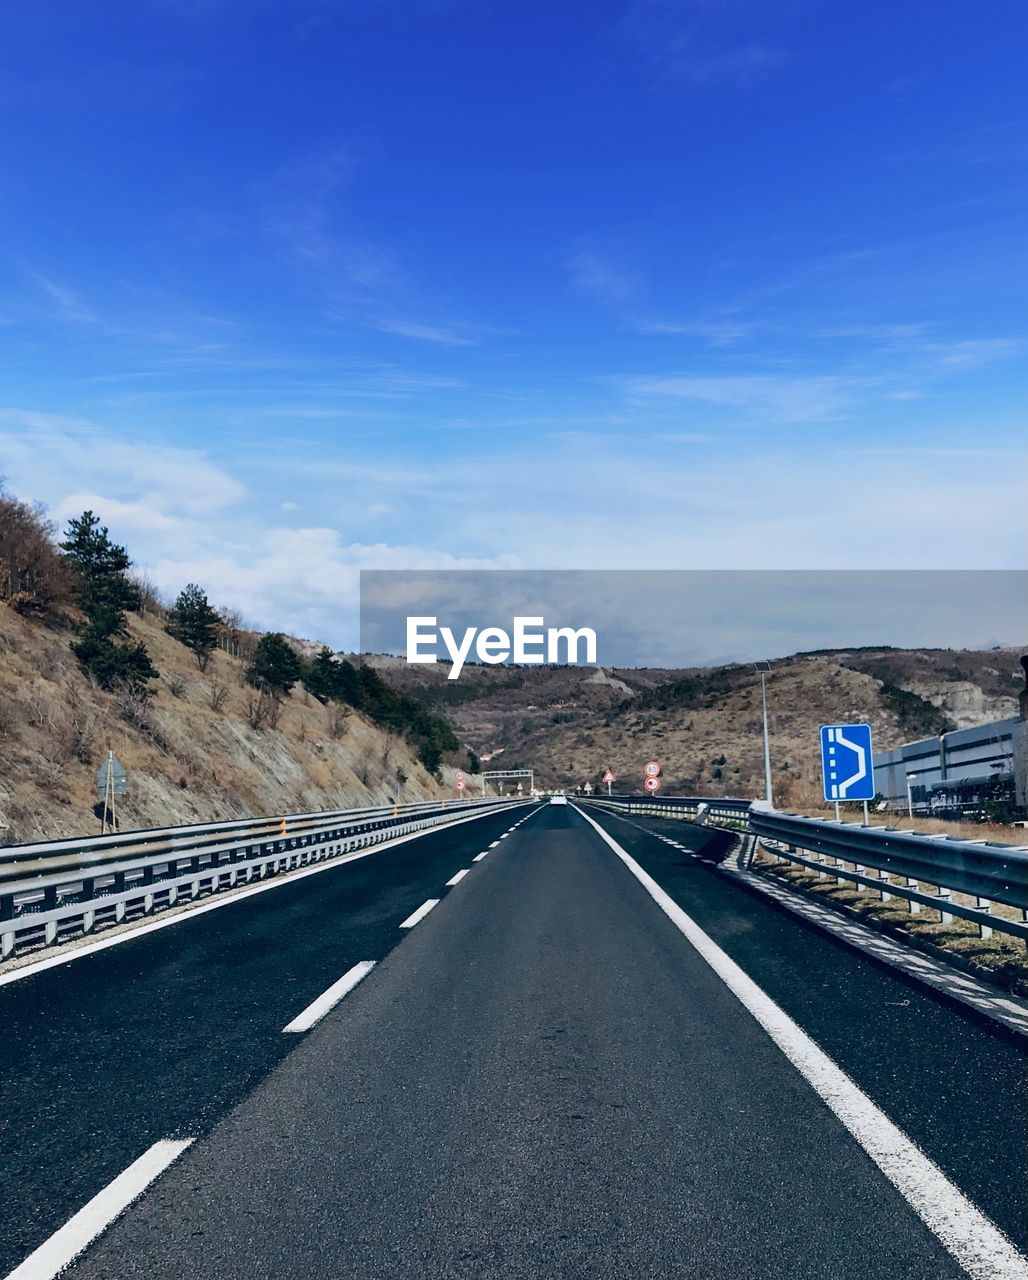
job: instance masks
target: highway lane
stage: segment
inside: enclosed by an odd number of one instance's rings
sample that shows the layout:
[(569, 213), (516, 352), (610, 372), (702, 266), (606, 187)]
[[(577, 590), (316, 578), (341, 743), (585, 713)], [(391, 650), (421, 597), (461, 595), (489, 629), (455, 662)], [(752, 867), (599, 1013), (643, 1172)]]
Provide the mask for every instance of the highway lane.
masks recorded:
[(1028, 1169), (1028, 1065), (1025, 1042), (923, 984), (853, 949), (654, 837), (656, 831), (685, 844), (682, 833), (694, 829), (677, 820), (628, 821), (593, 808), (589, 812), (761, 987), (816, 1040), (987, 1215), (1028, 1253), (1028, 1182), (1011, 1171)]
[(201, 915), (0, 987), (3, 1070), (0, 1074), (0, 1275), (4, 1275), (157, 1139), (204, 1133), (295, 1045), (281, 1029), (357, 961), (379, 959), (407, 935), (397, 926), (427, 899), (446, 896), (446, 882), (509, 827), (516, 815), (496, 812), (318, 872)]
[[(717, 975), (574, 809), (545, 808), (532, 817), (459, 884), (208, 1136), (192, 1146), (70, 1271), (69, 1277), (504, 1277), (569, 1276), (764, 1277), (945, 1280), (965, 1274)], [(834, 1009), (860, 959), (839, 947), (816, 958), (835, 973)], [(728, 933), (746, 934), (756, 903), (713, 906)], [(892, 1035), (892, 1025), (869, 1022), (865, 1036)], [(716, 879), (694, 882), (698, 901)]]

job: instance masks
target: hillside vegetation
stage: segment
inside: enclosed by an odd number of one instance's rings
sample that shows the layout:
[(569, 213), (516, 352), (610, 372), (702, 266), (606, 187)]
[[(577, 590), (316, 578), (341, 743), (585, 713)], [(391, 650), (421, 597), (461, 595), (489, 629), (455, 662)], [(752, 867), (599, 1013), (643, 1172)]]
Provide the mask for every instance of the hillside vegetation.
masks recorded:
[(130, 774), (128, 795), (118, 805), (122, 829), (281, 812), (335, 808), (444, 794), (444, 767), (473, 765), (447, 721), (381, 679), (375, 669), (354, 666), (321, 647), (300, 644), (276, 633), (261, 635), (245, 630), (237, 617), (211, 607), (201, 586), (189, 584), (170, 608), (130, 572), (131, 558), (89, 511), (69, 523), (63, 541), (38, 509), (0, 492), (0, 844), (96, 831), (96, 774), (107, 752), (112, 750)]
[[(601, 672), (575, 667), (466, 667), (457, 682), (446, 681), (446, 665), (409, 667), (390, 663), (388, 678), (445, 713), (476, 752), (497, 766), (532, 767), (548, 786), (596, 785), (608, 765), (618, 777), (615, 790), (639, 791), (644, 761), (654, 757), (662, 764), (664, 792), (753, 796), (763, 794), (760, 682), (751, 664), (681, 670), (625, 669)], [(868, 721), (872, 726), (877, 751), (911, 740), (1016, 714), (1022, 678), (1017, 662), (1022, 649), (972, 651), (883, 649), (805, 653), (776, 661), (767, 683), (776, 802), (812, 808), (821, 803), (818, 728), (821, 723)]]
[(255, 691), (245, 681), (246, 661), (218, 650), (201, 673), (188, 650), (165, 632), (162, 621), (149, 615), (131, 615), (127, 627), (134, 642), (144, 643), (159, 673), (150, 699), (142, 705), (118, 691), (106, 691), (84, 676), (70, 648), (68, 633), (41, 627), (0, 604), (0, 838), (10, 843), (97, 831), (95, 777), (105, 752), (112, 749), (129, 772), (129, 795), (119, 805), (120, 824), (124, 829), (292, 811), (309, 811), (392, 801), (398, 790), (404, 800), (451, 793), (424, 768), (405, 739), (353, 709), (321, 703), (299, 685), (283, 700), (275, 727), (251, 727)]

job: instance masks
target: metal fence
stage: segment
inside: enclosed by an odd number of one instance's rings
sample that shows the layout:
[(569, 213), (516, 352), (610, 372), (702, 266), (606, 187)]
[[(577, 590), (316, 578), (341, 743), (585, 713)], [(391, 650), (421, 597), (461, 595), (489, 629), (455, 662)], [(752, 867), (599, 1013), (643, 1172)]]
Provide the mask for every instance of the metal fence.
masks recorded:
[[(825, 820), (774, 811), (764, 803), (735, 799), (692, 797), (614, 797), (589, 803), (636, 816), (693, 818), (746, 833), (780, 859), (816, 871), (819, 878), (851, 883), (873, 891), (883, 900), (900, 899), (916, 914), (926, 907), (939, 910), (941, 923), (950, 923), (955, 916), (977, 924), (983, 938), (996, 930), (1028, 941), (1028, 847)], [(996, 912), (996, 905), (1014, 908), (1019, 918), (1009, 918)], [(973, 905), (952, 900), (954, 892), (974, 899)], [(747, 851), (747, 864), (752, 866), (753, 844)]]
[[(749, 812), (749, 831), (782, 858), (816, 871), (821, 879), (829, 876), (874, 890), (884, 900), (905, 899), (914, 914), (926, 906), (939, 910), (942, 923), (950, 923), (955, 916), (977, 923), (984, 938), (996, 930), (1028, 940), (1028, 847), (837, 822), (780, 813), (755, 804)], [(1020, 919), (1009, 919), (994, 912), (995, 903), (1017, 909)], [(951, 900), (954, 892), (974, 898), (973, 906)]]
[(8, 847), (0, 851), (0, 958), (8, 958), (21, 946), (50, 945), (178, 903), (365, 848), (382, 841), (519, 803), (513, 799), (436, 801), (158, 829)]

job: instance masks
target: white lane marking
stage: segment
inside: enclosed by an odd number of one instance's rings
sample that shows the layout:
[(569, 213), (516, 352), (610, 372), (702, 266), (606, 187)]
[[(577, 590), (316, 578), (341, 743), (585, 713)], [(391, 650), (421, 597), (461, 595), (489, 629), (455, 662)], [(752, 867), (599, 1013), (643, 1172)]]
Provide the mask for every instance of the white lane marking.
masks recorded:
[(1028, 1280), (1028, 1259), (945, 1175), (925, 1153), (899, 1129), (833, 1060), (712, 940), (596, 821), (579, 810), (706, 962), (759, 1023), (944, 1246), (974, 1280)]
[(486, 857), (489, 851), (490, 850), (485, 850), (480, 853), (473, 858), (473, 862), (477, 862), (480, 861)]
[(307, 1007), (304, 1011), (283, 1028), (283, 1033), (299, 1033), (307, 1031), (317, 1023), (375, 967), (376, 961), (362, 961), (357, 963)]
[(144, 923), (135, 928), (80, 946), (72, 946), (65, 952), (30, 963), (0, 975), (0, 987), (40, 972), (194, 918), (208, 912), (313, 875), (336, 868), (436, 832), (445, 831), (487, 815), (474, 813), (447, 824), (396, 837), (373, 846), (341, 855), (316, 865), (280, 873), (271, 880), (235, 890), (223, 890), (211, 900), (198, 906), (191, 906), (162, 918)]
[(181, 1140), (161, 1140), (152, 1146), (94, 1197), (65, 1224), (8, 1275), (5, 1280), (51, 1280), (62, 1271), (127, 1208), (165, 1170), (192, 1144), (193, 1138)]
[(489, 845), (489, 849), (492, 849), (498, 846), (500, 842), (498, 839)]
[(439, 899), (429, 899), (405, 920), (400, 924), (399, 928), (412, 928), (417, 924), (439, 903)]
[(446, 886), (453, 886), (457, 884), (468, 874), (471, 868), (459, 870), (451, 879), (446, 882)]

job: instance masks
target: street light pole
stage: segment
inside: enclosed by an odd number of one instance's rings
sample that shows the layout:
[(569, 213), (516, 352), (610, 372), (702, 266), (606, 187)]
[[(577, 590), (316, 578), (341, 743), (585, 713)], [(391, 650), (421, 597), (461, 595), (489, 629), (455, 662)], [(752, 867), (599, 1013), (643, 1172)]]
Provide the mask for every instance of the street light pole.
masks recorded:
[(755, 663), (755, 668), (760, 675), (761, 683), (764, 771), (765, 783), (765, 798), (768, 804), (773, 807), (773, 801), (769, 741), (768, 719), (766, 693), (766, 676), (771, 670), (770, 663), (766, 661)]

